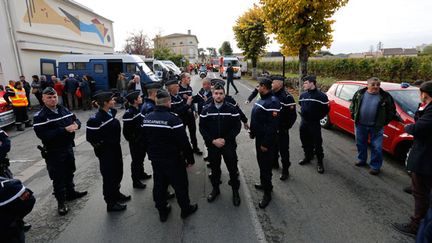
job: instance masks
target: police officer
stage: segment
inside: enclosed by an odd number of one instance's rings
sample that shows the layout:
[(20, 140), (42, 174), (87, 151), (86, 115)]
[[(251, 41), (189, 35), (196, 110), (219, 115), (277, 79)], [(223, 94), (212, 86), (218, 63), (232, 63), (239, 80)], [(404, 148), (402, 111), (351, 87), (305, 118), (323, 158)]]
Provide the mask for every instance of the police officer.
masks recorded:
[(262, 199), (259, 203), (259, 208), (264, 208), (271, 202), (272, 182), (272, 163), (274, 155), (274, 150), (276, 146), (276, 139), (279, 126), (279, 113), (281, 109), (280, 102), (277, 97), (273, 96), (271, 90), (272, 80), (267, 78), (260, 79), (258, 90), (261, 97), (262, 98), (255, 103), (251, 114), (250, 137), (255, 140), (257, 159), (260, 170), (260, 184), (255, 185), (256, 189), (264, 190), (264, 195)]
[(237, 156), (236, 150), (237, 146), (236, 141), (236, 136), (240, 133), (241, 127), (238, 110), (235, 106), (225, 101), (225, 91), (223, 86), (217, 84), (214, 88), (213, 93), (213, 101), (210, 105), (205, 106), (200, 116), (200, 121), (199, 128), (201, 133), (208, 148), (210, 165), (212, 172), (210, 178), (213, 188), (212, 192), (207, 197), (208, 202), (213, 202), (221, 192), (219, 188), (221, 173), (221, 156), (222, 156), (229, 172), (230, 178), (230, 182), (233, 192), (233, 203), (236, 207), (240, 205), (240, 197), (238, 192), (240, 184), (238, 177)]
[(123, 134), (125, 138), (129, 143), (130, 152), (132, 161), (131, 162), (131, 172), (133, 184), (133, 188), (143, 189), (147, 186), (140, 181), (144, 175), (144, 167), (143, 165), (146, 151), (142, 149), (141, 142), (141, 126), (143, 118), (140, 112), (140, 107), (142, 103), (142, 99), (139, 91), (129, 91), (125, 98), (127, 101), (128, 108), (127, 109), (123, 116)]
[(6, 154), (10, 151), (11, 147), (11, 142), (9, 138), (7, 133), (0, 128), (0, 177), (12, 178), (13, 177), (11, 171), (9, 170), (10, 162), (9, 164), (9, 159)]
[(114, 96), (111, 92), (103, 91), (98, 91), (94, 96), (95, 101), (93, 105), (98, 108), (97, 113), (90, 117), (87, 123), (86, 138), (89, 143), (93, 146), (95, 154), (98, 158), (100, 163), (100, 169), (103, 180), (103, 191), (104, 199), (107, 205), (107, 212), (118, 211), (122, 211), (126, 209), (126, 205), (120, 203), (128, 201), (132, 198), (125, 195), (120, 192), (120, 185), (123, 174), (123, 166), (122, 153), (120, 144), (121, 134), (121, 128), (120, 123), (115, 117), (117, 111), (114, 107), (115, 103)]
[[(196, 135), (196, 125), (194, 112), (194, 108), (192, 105), (192, 107), (186, 110), (186, 111), (179, 115), (185, 125), (188, 127), (190, 139), (192, 144), (194, 153), (198, 155), (202, 155), (203, 154), (198, 147), (198, 145)], [(190, 85), (191, 79), (190, 75), (189, 74), (184, 72), (180, 75), (181, 81), (180, 79), (179, 90), (178, 95), (183, 98), (184, 103), (189, 103), (188, 99), (193, 99), (193, 91)]]
[(167, 188), (170, 183), (174, 189), (181, 210), (181, 217), (185, 218), (195, 212), (198, 208), (197, 204), (191, 205), (188, 192), (188, 179), (186, 169), (187, 164), (192, 165), (194, 161), (193, 153), (181, 119), (175, 114), (170, 112), (171, 100), (171, 95), (162, 89), (157, 95), (155, 111), (147, 115), (144, 119), (142, 127), (143, 135), (148, 151), (149, 158), (152, 162), (154, 183), (153, 194), (155, 205), (159, 212), (160, 221), (165, 222), (170, 212), (171, 208), (167, 201)]
[(272, 81), (272, 89), (273, 95), (279, 99), (281, 105), (280, 118), (277, 140), (277, 146), (274, 151), (273, 168), (279, 168), (278, 158), (280, 153), (282, 165), (282, 172), (280, 180), (286, 180), (289, 175), (290, 160), (289, 147), (289, 130), (293, 125), (295, 121), (297, 116), (296, 111), (296, 104), (294, 99), (291, 94), (287, 92), (284, 86), (284, 77), (280, 76), (271, 76), (270, 78)]
[(314, 156), (314, 153), (317, 157), (317, 170), (320, 174), (324, 173), (323, 160), (324, 156), (322, 144), (322, 140), (320, 120), (326, 116), (329, 111), (329, 103), (327, 95), (317, 89), (316, 84), (316, 77), (312, 75), (303, 77), (303, 89), (306, 91), (299, 96), (299, 103), (301, 107), (301, 114), (300, 137), (305, 157), (298, 164), (303, 165), (310, 163)]
[(202, 81), (202, 87), (196, 95), (194, 96), (193, 101), (194, 104), (197, 104), (197, 108), (198, 114), (201, 114), (204, 107), (207, 103), (208, 100), (212, 97), (211, 80), (210, 78), (204, 78)]
[(49, 176), (53, 183), (54, 195), (58, 202), (58, 211), (59, 215), (64, 215), (68, 213), (68, 208), (64, 202), (83, 197), (87, 194), (87, 191), (79, 192), (74, 189), (73, 177), (76, 169), (75, 164), (74, 152), (73, 152), (75, 133), (81, 127), (81, 123), (74, 114), (64, 107), (58, 104), (58, 97), (56, 92), (52, 87), (48, 87), (42, 91), (42, 100), (44, 105), (40, 111), (35, 114), (34, 119), (34, 130), (37, 136), (42, 142), (44, 148), (42, 154), (46, 162)]

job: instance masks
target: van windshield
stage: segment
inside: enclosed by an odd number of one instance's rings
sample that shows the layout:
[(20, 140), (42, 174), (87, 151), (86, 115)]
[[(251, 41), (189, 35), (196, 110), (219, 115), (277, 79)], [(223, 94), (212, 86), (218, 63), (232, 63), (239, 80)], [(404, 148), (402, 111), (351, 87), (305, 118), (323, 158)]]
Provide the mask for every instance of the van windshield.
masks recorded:
[(241, 65), (239, 64), (238, 60), (224, 60), (224, 66), (228, 66), (228, 63), (232, 63), (230, 64), (234, 67), (238, 66), (237, 67)]
[(149, 76), (150, 79), (154, 81), (158, 81), (157, 77), (155, 75), (145, 63), (141, 62), (137, 64), (142, 68), (142, 69), (144, 73), (148, 76)]

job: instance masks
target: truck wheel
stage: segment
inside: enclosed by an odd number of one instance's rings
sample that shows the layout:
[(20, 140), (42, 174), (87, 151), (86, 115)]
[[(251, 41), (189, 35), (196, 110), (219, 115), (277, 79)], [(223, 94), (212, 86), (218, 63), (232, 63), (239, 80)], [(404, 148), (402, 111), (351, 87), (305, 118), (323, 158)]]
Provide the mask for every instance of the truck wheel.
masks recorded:
[(327, 115), (322, 119), (320, 121), (321, 128), (322, 127), (326, 129), (330, 129), (332, 126), (332, 124), (331, 123), (328, 115)]

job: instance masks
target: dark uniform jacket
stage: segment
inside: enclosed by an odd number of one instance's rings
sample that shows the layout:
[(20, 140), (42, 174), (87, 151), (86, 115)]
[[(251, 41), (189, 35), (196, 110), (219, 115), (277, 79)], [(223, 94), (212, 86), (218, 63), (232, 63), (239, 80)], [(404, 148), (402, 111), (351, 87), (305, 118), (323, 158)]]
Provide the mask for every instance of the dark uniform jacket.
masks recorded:
[(2, 164), (11, 148), (11, 143), (9, 138), (7, 134), (1, 128), (0, 131), (0, 143), (1, 141), (0, 148), (0, 165)]
[(119, 145), (121, 137), (121, 128), (120, 123), (115, 117), (117, 110), (113, 109), (109, 109), (111, 114), (101, 109), (97, 113), (91, 116), (87, 122), (87, 127), (86, 138), (89, 143), (91, 143), (95, 150), (100, 149), (108, 148), (112, 145)]
[(301, 94), (299, 98), (299, 103), (301, 107), (301, 116), (304, 121), (309, 122), (317, 122), (323, 118), (328, 114), (329, 110), (329, 103), (327, 95), (320, 91), (316, 89), (312, 90), (309, 90)]
[(421, 111), (417, 111), (417, 118), (415, 123), (406, 126), (405, 129), (406, 132), (414, 136), (414, 140), (407, 161), (407, 170), (414, 172), (418, 174), (427, 175), (432, 175), (432, 109), (432, 103), (430, 103)]
[(175, 114), (170, 112), (169, 108), (161, 106), (156, 106), (155, 110), (145, 116), (142, 126), (143, 136), (149, 158), (153, 163), (157, 162), (170, 164), (173, 163), (183, 163), (185, 158), (188, 164), (194, 164), (194, 159), (191, 146), (188, 139), (184, 126), (180, 118)]
[(201, 114), (203, 109), (206, 104), (208, 104), (207, 102), (211, 97), (212, 99), (212, 92), (210, 91), (207, 92), (207, 94), (205, 94), (205, 91), (202, 87), (199, 92), (195, 95), (193, 99), (193, 103), (196, 103), (198, 107), (198, 114)]
[(277, 97), (279, 99), (281, 106), (280, 118), (280, 122), (279, 124), (281, 129), (290, 129), (293, 125), (294, 124), (297, 117), (296, 106), (295, 100), (294, 99), (292, 95), (287, 92), (284, 88), (282, 88), (277, 92), (273, 92), (273, 95)]
[(65, 127), (66, 127), (76, 122), (80, 129), (81, 123), (76, 117), (76, 116), (63, 106), (57, 105), (57, 114), (45, 106), (41, 110), (35, 114), (34, 119), (34, 130), (38, 138), (40, 138), (44, 146), (48, 151), (52, 149), (58, 149), (65, 148), (70, 146), (74, 146), (75, 133), (66, 132)]
[[(396, 108), (392, 96), (387, 92), (380, 88), (380, 100), (377, 113), (375, 125), (376, 128), (381, 128), (388, 124), (395, 118), (396, 112)], [(360, 117), (360, 108), (362, 101), (364, 95), (368, 88), (364, 88), (357, 91), (354, 95), (350, 106), (351, 118), (357, 123)]]
[(126, 140), (131, 143), (138, 143), (140, 140), (141, 136), (140, 131), (141, 133), (141, 129), (142, 121), (144, 116), (141, 114), (140, 110), (133, 106), (130, 106), (124, 114), (122, 118), (123, 118), (123, 134)]
[(156, 104), (155, 106), (155, 101), (152, 100), (148, 98), (144, 98), (144, 101), (141, 108), (141, 114), (144, 116), (148, 114), (153, 111), (154, 111)]
[(256, 96), (257, 96), (259, 92), (258, 93), (258, 88), (257, 88), (258, 86), (255, 88), (254, 89), (247, 99), (250, 103)]
[(184, 95), (191, 96), (193, 95), (193, 91), (190, 85), (189, 84), (186, 88), (181, 85), (179, 85), (179, 90), (178, 95), (180, 95), (184, 100), (186, 103), (186, 99), (182, 96)]
[(207, 146), (211, 145), (213, 140), (219, 138), (225, 139), (226, 143), (236, 144), (235, 137), (240, 133), (241, 127), (240, 119), (240, 115), (237, 108), (230, 103), (224, 102), (222, 106), (218, 109), (214, 103), (214, 102), (204, 107), (203, 111), (200, 116), (200, 121), (199, 128), (202, 135)]
[(279, 113), (281, 109), (280, 102), (277, 97), (273, 96), (271, 92), (261, 97), (261, 99), (256, 102), (252, 110), (250, 128), (250, 133), (252, 138), (260, 139), (262, 146), (269, 148), (274, 142), (279, 126)]
[[(248, 119), (236, 101), (232, 96), (226, 95), (225, 98), (225, 102), (230, 104), (234, 106), (237, 110), (240, 115), (240, 118), (241, 122), (246, 123), (248, 122)], [(214, 103), (213, 101), (213, 97), (212, 97), (208, 99), (205, 105), (208, 105)]]
[(178, 115), (182, 121), (188, 120), (189, 117), (187, 116), (190, 114), (189, 109), (191, 109), (191, 105), (188, 105), (184, 99), (179, 95), (181, 94), (177, 94), (176, 96), (171, 95), (171, 111)]

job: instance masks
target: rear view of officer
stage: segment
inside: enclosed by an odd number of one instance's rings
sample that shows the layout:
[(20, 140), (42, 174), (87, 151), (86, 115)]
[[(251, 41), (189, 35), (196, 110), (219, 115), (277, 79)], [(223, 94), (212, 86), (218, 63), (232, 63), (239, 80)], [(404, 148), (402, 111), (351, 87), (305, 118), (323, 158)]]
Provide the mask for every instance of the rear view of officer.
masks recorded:
[(64, 202), (80, 198), (86, 195), (88, 191), (79, 192), (74, 189), (75, 186), (73, 181), (74, 173), (76, 169), (75, 164), (74, 152), (73, 152), (75, 133), (81, 127), (81, 123), (76, 116), (64, 107), (58, 104), (58, 97), (56, 92), (52, 87), (48, 87), (42, 91), (42, 100), (44, 105), (40, 111), (35, 114), (34, 119), (34, 130), (38, 138), (41, 139), (43, 146), (42, 156), (46, 161), (48, 173), (50, 178), (53, 182), (54, 194), (58, 202), (58, 211), (59, 215), (64, 215), (68, 213), (68, 208)]
[(258, 89), (261, 99), (255, 102), (251, 115), (250, 137), (255, 140), (257, 159), (260, 170), (260, 184), (255, 185), (256, 189), (260, 190), (264, 190), (264, 194), (263, 198), (259, 203), (259, 208), (264, 208), (271, 202), (272, 182), (272, 164), (274, 156), (274, 150), (276, 146), (276, 139), (279, 126), (279, 113), (281, 109), (280, 101), (272, 94), (271, 89), (272, 81), (267, 78), (261, 78)]
[(310, 163), (314, 156), (314, 153), (317, 157), (317, 170), (320, 174), (324, 173), (324, 167), (323, 162), (324, 154), (322, 145), (322, 141), (320, 120), (326, 116), (329, 111), (329, 103), (327, 95), (318, 90), (316, 86), (316, 77), (312, 75), (303, 78), (303, 89), (307, 90), (299, 96), (299, 103), (301, 107), (301, 114), (300, 137), (305, 157), (298, 164), (303, 165)]
[(181, 217), (185, 218), (195, 212), (198, 208), (197, 204), (190, 204), (188, 189), (188, 180), (186, 166), (194, 164), (194, 159), (192, 149), (190, 144), (183, 124), (180, 118), (176, 115), (170, 112), (171, 100), (170, 94), (164, 90), (160, 90), (157, 95), (155, 111), (147, 115), (144, 119), (142, 126), (143, 135), (148, 151), (148, 156), (152, 163), (154, 184), (153, 193), (153, 198), (155, 202), (155, 207), (159, 210), (160, 221), (165, 222), (171, 210), (171, 206), (167, 203), (167, 190), (169, 184), (174, 188), (178, 203), (181, 209)]
[(132, 161), (131, 162), (131, 172), (133, 184), (133, 188), (143, 189), (147, 186), (140, 181), (143, 177), (145, 173), (144, 170), (144, 164), (143, 166), (146, 151), (142, 148), (141, 126), (143, 118), (140, 112), (140, 107), (142, 103), (142, 99), (139, 91), (129, 91), (125, 98), (126, 98), (128, 107), (126, 111), (123, 116), (123, 134), (125, 138), (129, 143), (130, 152)]
[(221, 156), (222, 156), (229, 172), (230, 178), (230, 182), (233, 192), (233, 204), (238, 207), (240, 204), (239, 188), (240, 184), (238, 177), (237, 156), (236, 150), (237, 146), (236, 141), (236, 137), (240, 132), (241, 129), (240, 116), (236, 107), (229, 103), (225, 102), (225, 91), (222, 85), (215, 85), (213, 92), (213, 101), (210, 105), (205, 106), (200, 116), (199, 128), (201, 133), (208, 148), (210, 165), (212, 172), (210, 178), (213, 188), (212, 192), (207, 197), (208, 202), (213, 202), (220, 193), (219, 184), (220, 186), (221, 170)]
[(280, 179), (282, 181), (287, 179), (289, 175), (289, 168), (291, 164), (290, 160), (289, 147), (289, 130), (293, 125), (297, 117), (296, 110), (296, 104), (294, 98), (285, 90), (284, 81), (284, 77), (280, 76), (271, 76), (270, 78), (272, 81), (272, 89), (273, 95), (279, 99), (281, 106), (280, 119), (277, 140), (277, 146), (274, 152), (273, 168), (279, 168), (278, 158), (280, 153), (282, 165), (282, 173)]

